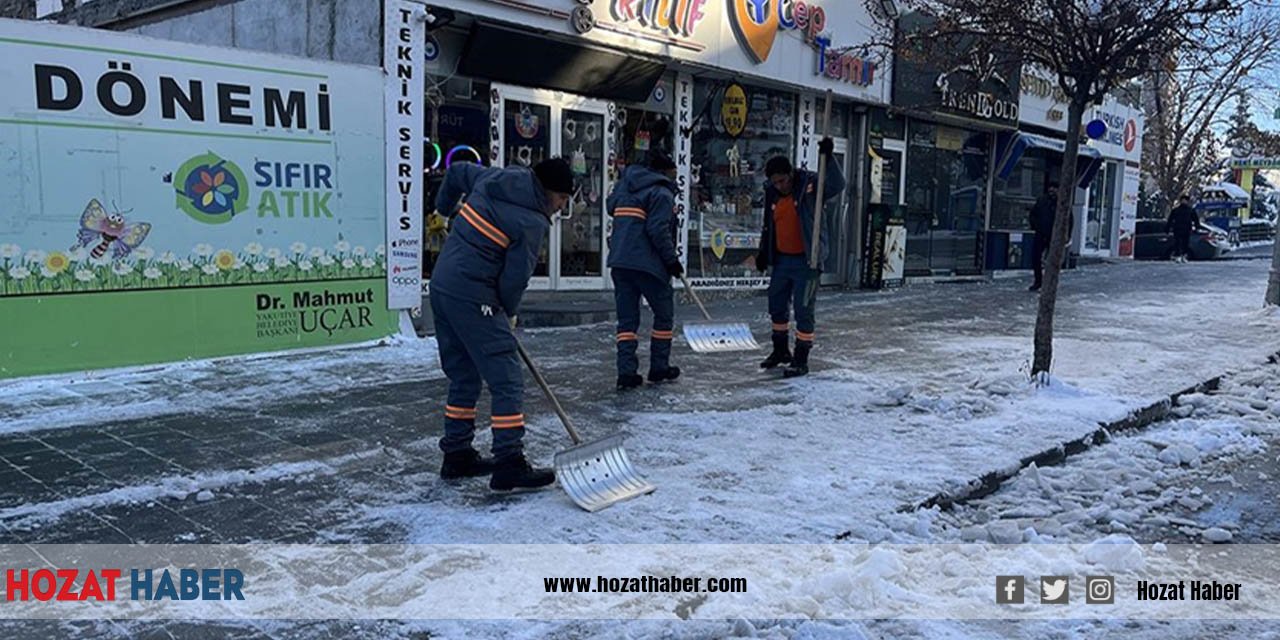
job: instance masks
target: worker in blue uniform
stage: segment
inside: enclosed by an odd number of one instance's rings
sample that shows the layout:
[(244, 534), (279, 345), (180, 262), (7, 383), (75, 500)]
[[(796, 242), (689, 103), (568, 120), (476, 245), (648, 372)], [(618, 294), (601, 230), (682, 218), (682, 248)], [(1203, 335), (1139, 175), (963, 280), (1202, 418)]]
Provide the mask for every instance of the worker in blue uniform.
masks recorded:
[[(532, 467), (524, 456), (523, 373), (513, 332), (514, 320), (550, 226), (550, 215), (566, 206), (575, 187), (570, 165), (557, 157), (533, 167), (488, 168), (468, 163), (455, 163), (448, 171), (436, 197), (437, 212), (453, 218), (452, 228), (432, 273), (430, 297), (442, 367), (450, 382), (445, 414), (445, 434), (439, 444), (445, 455), (440, 474), (445, 479), (490, 475), (490, 488), (499, 491), (542, 488), (555, 482), (554, 471)], [(492, 460), (483, 457), (472, 447), (481, 383), (488, 385), (492, 401)]]
[(648, 152), (645, 162), (628, 166), (608, 199), (608, 211), (613, 220), (608, 264), (613, 282), (617, 314), (617, 389), (622, 390), (640, 387), (644, 379), (638, 374), (639, 364), (638, 352), (641, 297), (647, 301), (654, 315), (650, 344), (648, 381), (657, 383), (674, 380), (680, 376), (680, 369), (670, 365), (674, 320), (674, 294), (670, 279), (684, 275), (676, 247), (677, 222), (674, 210), (676, 165), (666, 153), (656, 149)]

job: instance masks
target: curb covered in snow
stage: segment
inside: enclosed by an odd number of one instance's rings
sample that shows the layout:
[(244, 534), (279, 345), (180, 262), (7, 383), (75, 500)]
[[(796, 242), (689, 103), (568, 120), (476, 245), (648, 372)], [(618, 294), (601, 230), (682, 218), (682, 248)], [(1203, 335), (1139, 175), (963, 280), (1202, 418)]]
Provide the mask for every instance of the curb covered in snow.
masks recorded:
[[(1004, 469), (990, 472), (967, 483), (965, 490), (958, 493), (950, 492), (940, 492), (917, 504), (903, 506), (898, 511), (907, 512), (937, 507), (943, 510), (948, 510), (957, 505), (987, 496), (997, 491), (1004, 482), (1011, 479), (1033, 464), (1040, 467), (1062, 464), (1067, 458), (1081, 453), (1096, 445), (1106, 442), (1113, 434), (1143, 429), (1167, 418), (1181, 397), (1189, 394), (1215, 391), (1219, 388), (1223, 376), (1219, 375), (1172, 394), (1168, 397), (1133, 411), (1127, 417), (1108, 423), (1100, 423), (1100, 428), (1079, 438), (1058, 445), (1033, 455), (1022, 458), (1017, 464)], [(1271, 364), (1280, 364), (1280, 351), (1268, 357), (1266, 361)], [(841, 534), (837, 539), (847, 536)]]

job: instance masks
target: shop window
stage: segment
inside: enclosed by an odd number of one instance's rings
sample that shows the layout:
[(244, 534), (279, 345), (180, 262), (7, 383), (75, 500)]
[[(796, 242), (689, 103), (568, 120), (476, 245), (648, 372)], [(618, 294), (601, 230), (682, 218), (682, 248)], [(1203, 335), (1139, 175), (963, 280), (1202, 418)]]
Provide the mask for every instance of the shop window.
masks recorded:
[(650, 149), (659, 148), (674, 156), (675, 127), (674, 122), (674, 88), (676, 84), (675, 73), (670, 73), (656, 84), (647, 102), (618, 102), (615, 148), (617, 152), (615, 167), (618, 176), (628, 164), (642, 162)]
[(796, 100), (791, 94), (746, 87), (747, 105), (746, 125), (740, 136), (734, 137), (726, 129), (721, 117), (724, 84), (698, 83), (694, 91), (694, 112), (699, 115), (694, 124), (692, 139), (693, 184), (691, 191), (691, 205), (688, 270), (691, 276), (707, 278), (736, 278), (757, 276), (755, 261), (764, 216), (764, 183), (763, 168), (768, 159), (780, 155), (794, 160)]
[(662, 149), (674, 157), (674, 125), (670, 116), (663, 114), (632, 107), (619, 109), (619, 124), (615, 149), (620, 150), (615, 160), (618, 177), (628, 164), (643, 162), (650, 149)]
[(890, 114), (887, 110), (880, 108), (874, 108), (870, 110), (870, 116), (868, 120), (869, 134), (872, 139), (879, 138), (901, 140), (905, 138), (906, 130), (906, 123), (905, 118)]
[(1034, 149), (1028, 151), (1019, 161), (1008, 180), (996, 180), (994, 185), (990, 229), (1005, 231), (1030, 231), (1030, 211), (1035, 202), (1044, 192), (1048, 183), (1059, 180), (1060, 164), (1060, 155), (1048, 150)]
[(907, 250), (906, 271), (908, 275), (929, 275), (937, 273), (973, 273), (979, 271), (980, 241), (985, 222), (987, 164), (989, 160), (988, 134), (940, 125), (912, 121), (909, 133), (909, 148), (907, 156), (906, 197)]
[(427, 178), (423, 211), (427, 218), (424, 230), (423, 276), (429, 279), (446, 237), (447, 230), (439, 219), (433, 219), (430, 215), (435, 209), (435, 198), (448, 166), (461, 162), (487, 164), (486, 151), (489, 147), (489, 107), (481, 102), (458, 100), (427, 110), (425, 128), (428, 137), (424, 142), (424, 174)]

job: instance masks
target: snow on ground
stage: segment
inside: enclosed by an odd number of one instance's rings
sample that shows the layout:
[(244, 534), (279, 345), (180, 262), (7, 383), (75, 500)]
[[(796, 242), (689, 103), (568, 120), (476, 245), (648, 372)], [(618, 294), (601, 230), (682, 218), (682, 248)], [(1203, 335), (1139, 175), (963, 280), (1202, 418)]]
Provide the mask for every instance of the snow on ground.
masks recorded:
[(210, 411), (229, 406), (250, 406), (280, 398), (283, 389), (312, 392), (356, 386), (372, 386), (392, 381), (431, 380), (443, 377), (438, 365), (438, 352), (434, 338), (412, 339), (395, 336), (383, 340), (337, 348), (239, 356), (176, 363), (0, 381), (0, 435), (92, 424), (96, 420), (134, 420), (181, 412)]
[[(1206, 522), (1170, 514), (1174, 512), (1200, 512), (1212, 506), (1213, 499), (1188, 480), (1205, 477), (1236, 485), (1231, 469), (1234, 461), (1268, 453), (1269, 443), (1280, 440), (1280, 364), (1244, 368), (1224, 378), (1217, 392), (1185, 395), (1172, 410), (1173, 418), (1136, 433), (1116, 435), (1114, 439), (1071, 460), (1069, 464), (1044, 468), (1028, 467), (993, 495), (940, 518), (948, 525), (935, 533), (935, 540), (1015, 542), (1087, 542), (1105, 534), (1133, 535), (1143, 541), (1229, 542), (1240, 530), (1237, 521)], [(1262, 497), (1272, 501), (1274, 492)]]
[[(1059, 312), (1054, 385), (1038, 389), (1025, 382), (1035, 298), (1022, 291), (1026, 283), (923, 287), (893, 293), (823, 297), (816, 373), (805, 380), (770, 381), (753, 369), (761, 354), (697, 357), (678, 344), (677, 358), (688, 373), (678, 384), (619, 397), (612, 392), (611, 332), (604, 326), (527, 333), (530, 349), (589, 438), (625, 428), (631, 457), (659, 492), (595, 514), (581, 513), (559, 491), (516, 497), (491, 497), (479, 481), (447, 486), (436, 478), (434, 465), (400, 477), (394, 490), (383, 476), (281, 466), (275, 478), (321, 476), (336, 494), (361, 496), (353, 516), (325, 528), (323, 542), (489, 543), (574, 542), (647, 543), (888, 541), (899, 542), (959, 540), (977, 524), (988, 539), (1088, 540), (1141, 523), (1160, 500), (1188, 497), (1164, 489), (1208, 459), (1257, 450), (1259, 435), (1274, 426), (1280, 381), (1260, 370), (1257, 384), (1232, 377), (1219, 395), (1188, 399), (1183, 421), (1101, 446), (1082, 457), (1090, 471), (1072, 476), (1073, 465), (1024, 472), (1011, 484), (995, 515), (973, 516), (970, 523), (937, 512), (899, 513), (898, 508), (1089, 432), (1137, 407), (1226, 370), (1254, 363), (1276, 350), (1280, 313), (1259, 310), (1265, 266), (1238, 263), (1211, 265), (1126, 265), (1067, 273)], [(236, 359), (84, 377), (48, 378), (0, 386), (0, 435), (185, 411), (217, 412), (219, 407), (271, 402), (283, 395), (416, 380), (443, 398), (433, 343), (413, 341), (393, 346), (261, 359)], [(678, 625), (628, 624), (622, 632), (633, 638), (747, 636), (789, 638), (858, 637), (1005, 637), (1024, 628), (1004, 623), (898, 622), (866, 625), (759, 621)], [(616, 623), (530, 623), (372, 625), (388, 637), (592, 637), (610, 633)], [(172, 490), (246, 491), (272, 478), (209, 474), (174, 483), (155, 478), (121, 494), (93, 494), (81, 502), (15, 508), (12, 518), (45, 518), (118, 501), (162, 499)], [(566, 445), (558, 424), (531, 387), (529, 453), (538, 462)], [(1026, 625), (1040, 637), (1084, 634), (1141, 637), (1146, 631), (1100, 622)], [(404, 451), (436, 459), (434, 433), (425, 433)], [(752, 311), (734, 315), (764, 326), (760, 300), (725, 304)], [(1161, 635), (1196, 637), (1212, 627), (1170, 625)], [(1194, 277), (1212, 272), (1214, 287)]]
[[(1088, 433), (1166, 395), (1243, 364), (1260, 361), (1278, 347), (1275, 316), (1259, 311), (1262, 283), (1254, 279), (1210, 287), (1181, 285), (1176, 280), (1196, 273), (1167, 266), (1129, 265), (1070, 273), (1060, 305), (1054, 385), (1038, 390), (1025, 383), (1035, 296), (1019, 295), (1023, 283), (919, 288), (891, 294), (824, 299), (820, 304), (819, 371), (803, 381), (767, 382), (751, 369), (758, 354), (712, 358), (677, 355), (691, 374), (677, 385), (621, 398), (601, 389), (611, 382), (607, 372), (597, 384), (582, 380), (580, 353), (542, 356), (553, 351), (534, 342), (534, 357), (543, 359), (589, 436), (624, 428), (631, 458), (660, 490), (652, 495), (593, 515), (579, 512), (561, 495), (544, 494), (515, 501), (485, 501), (477, 490), (431, 487), (421, 494), (365, 507), (365, 519), (355, 530), (390, 523), (404, 528), (409, 542), (828, 542), (838, 535), (849, 541), (914, 541), (929, 537), (932, 515), (897, 513), (898, 508)], [(531, 416), (530, 455), (541, 461), (565, 445), (558, 422), (546, 411), (527, 411)], [(556, 334), (562, 341), (605, 340), (604, 330), (578, 329)], [(1170, 286), (1134, 289), (1131, 277), (1158, 273)], [(1225, 274), (1262, 272), (1258, 266), (1213, 265)], [(1083, 286), (1081, 278), (1113, 278), (1108, 287)], [(1217, 332), (1201, 331), (1200, 326), (1229, 327)]]

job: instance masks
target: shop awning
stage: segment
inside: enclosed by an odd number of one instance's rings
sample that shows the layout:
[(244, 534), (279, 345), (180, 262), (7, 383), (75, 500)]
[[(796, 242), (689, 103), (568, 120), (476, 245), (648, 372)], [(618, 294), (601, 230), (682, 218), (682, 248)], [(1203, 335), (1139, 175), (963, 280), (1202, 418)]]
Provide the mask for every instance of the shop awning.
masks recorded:
[(646, 102), (667, 68), (664, 64), (639, 57), (623, 55), (592, 46), (567, 42), (478, 22), (473, 28), (463, 52), (458, 71), (462, 75), (534, 88), (547, 88), (598, 98), (635, 102)]
[[(1007, 180), (1012, 174), (1018, 163), (1026, 152), (1031, 149), (1043, 149), (1061, 154), (1065, 153), (1066, 141), (1021, 131), (998, 132), (997, 145), (1001, 152), (998, 156), (997, 175), (1001, 180)], [(1098, 173), (1103, 161), (1102, 153), (1093, 147), (1081, 145), (1079, 149), (1080, 156), (1077, 167), (1077, 187), (1086, 188)]]

